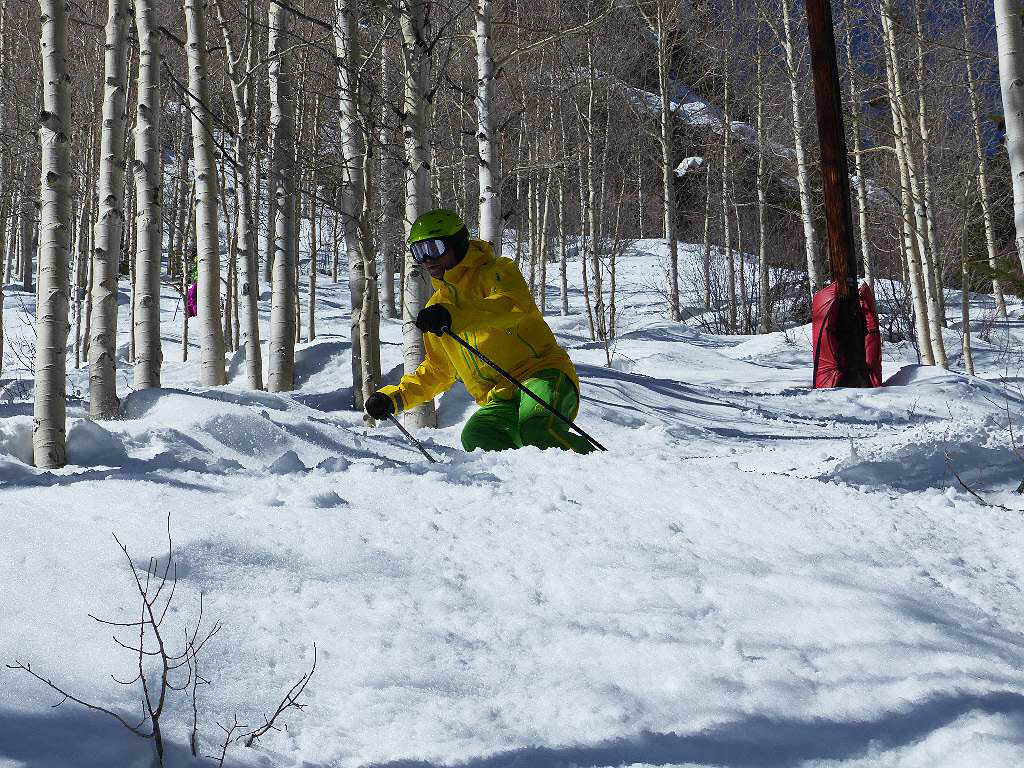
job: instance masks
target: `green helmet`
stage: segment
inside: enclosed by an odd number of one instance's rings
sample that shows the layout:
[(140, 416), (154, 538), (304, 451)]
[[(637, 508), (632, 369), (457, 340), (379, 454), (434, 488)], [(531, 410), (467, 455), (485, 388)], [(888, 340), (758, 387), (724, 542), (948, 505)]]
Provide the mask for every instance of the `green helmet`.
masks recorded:
[(447, 209), (435, 209), (420, 215), (412, 225), (408, 239), (409, 244), (429, 239), (441, 239), (453, 236), (465, 229), (465, 224), (455, 212)]

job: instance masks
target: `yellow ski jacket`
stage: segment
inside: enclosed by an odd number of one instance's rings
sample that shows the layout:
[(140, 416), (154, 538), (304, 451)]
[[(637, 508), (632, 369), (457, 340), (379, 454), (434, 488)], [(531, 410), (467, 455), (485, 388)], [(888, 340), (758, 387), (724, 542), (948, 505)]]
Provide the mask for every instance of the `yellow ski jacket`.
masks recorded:
[[(575, 368), (567, 353), (559, 346), (535, 303), (524, 279), (514, 261), (496, 257), (490, 243), (471, 239), (466, 257), (439, 280), (432, 280), (434, 291), (426, 305), (443, 304), (452, 316), (451, 332), (458, 335), (520, 381), (542, 370), (557, 369), (569, 376), (578, 392), (579, 382)], [(510, 399), (519, 395), (517, 388), (451, 338), (428, 333), (424, 335), (426, 358), (414, 373), (405, 375), (397, 386), (382, 387), (379, 391), (391, 397), (398, 411), (408, 410), (431, 399), (450, 388), (456, 379), (461, 380), (479, 405), (483, 405), (496, 399)]]

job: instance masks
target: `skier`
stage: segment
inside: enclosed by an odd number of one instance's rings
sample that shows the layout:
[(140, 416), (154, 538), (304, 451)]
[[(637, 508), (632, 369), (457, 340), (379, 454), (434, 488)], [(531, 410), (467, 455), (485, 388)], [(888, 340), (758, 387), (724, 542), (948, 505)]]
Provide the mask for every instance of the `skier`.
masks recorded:
[(579, 379), (569, 355), (559, 346), (536, 305), (521, 273), (512, 260), (496, 257), (489, 242), (470, 239), (465, 223), (452, 210), (438, 209), (422, 214), (413, 224), (408, 241), (413, 259), (431, 274), (434, 292), (414, 323), (425, 335), (426, 358), (413, 374), (404, 375), (397, 386), (385, 386), (366, 399), (365, 410), (371, 417), (379, 420), (433, 399), (460, 379), (481, 408), (468, 420), (460, 436), (465, 450), (504, 450), (530, 445), (542, 448), (557, 447), (587, 454), (595, 448), (539, 404), (444, 334), (446, 330), (466, 340), (571, 421), (579, 407)]

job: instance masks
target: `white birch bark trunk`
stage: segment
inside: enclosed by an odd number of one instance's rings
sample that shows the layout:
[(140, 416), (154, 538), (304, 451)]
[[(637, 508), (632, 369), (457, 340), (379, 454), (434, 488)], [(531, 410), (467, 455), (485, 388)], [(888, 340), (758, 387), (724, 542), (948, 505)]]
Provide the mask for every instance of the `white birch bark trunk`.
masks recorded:
[(711, 162), (706, 162), (707, 169), (705, 176), (705, 202), (702, 257), (703, 301), (704, 308), (708, 311), (712, 310), (711, 271), (711, 203), (712, 199), (711, 178)]
[[(981, 119), (977, 89), (977, 81), (968, 51), (971, 46), (968, 15), (965, 1), (961, 4), (964, 35), (964, 64), (966, 70), (977, 166), (976, 176), (977, 180), (979, 202), (981, 206), (989, 266), (994, 276), (997, 265), (997, 249), (994, 225), (990, 207), (989, 187), (987, 181), (987, 159), (983, 144), (981, 128)], [(1006, 304), (1001, 284), (998, 278), (992, 277), (992, 286), (997, 315), (1006, 318)]]
[(970, 196), (972, 183), (969, 179), (965, 188), (963, 211), (963, 225), (961, 235), (960, 252), (961, 282), (961, 319), (962, 341), (962, 355), (965, 371), (968, 375), (975, 376), (975, 370), (972, 351), (972, 346), (970, 304), (970, 282), (969, 249), (967, 236), (970, 224), (970, 215), (973, 208)]
[(70, 144), (70, 83), (66, 64), (67, 48), (67, 6), (60, 0), (40, 0), (41, 26), (40, 42), (43, 80), (43, 99), (39, 137), (41, 148), (41, 230), (39, 260), (39, 291), (37, 304), (33, 426), (33, 461), (38, 468), (58, 468), (66, 464), (66, 355), (68, 330), (70, 239), (72, 228)]
[(160, 276), (162, 249), (163, 219), (160, 143), (160, 117), (162, 108), (159, 71), (161, 58), (154, 0), (135, 0), (135, 18), (139, 44), (138, 107), (135, 130), (135, 157), (134, 168), (138, 214), (137, 223), (135, 334), (136, 343), (135, 388), (140, 389), (160, 386), (162, 355), (160, 328)]
[(372, 182), (373, 176), (372, 142), (364, 141), (366, 146), (362, 167), (363, 171), (362, 200), (359, 222), (359, 239), (364, 270), (364, 288), (362, 305), (360, 313), (360, 346), (362, 353), (361, 383), (364, 395), (374, 392), (379, 386), (381, 377), (380, 358), (380, 307), (375, 253), (371, 221), (371, 209), (375, 193)]
[(943, 274), (935, 217), (935, 209), (931, 181), (931, 135), (928, 121), (927, 102), (925, 97), (926, 69), (924, 42), (923, 14), (921, 9), (920, 0), (915, 0), (914, 7), (917, 37), (918, 127), (918, 131), (921, 144), (921, 183), (923, 195), (922, 202), (924, 209), (930, 273), (938, 314), (938, 322), (941, 328), (946, 326)]
[(293, 201), (295, 194), (293, 147), (295, 142), (294, 103), (291, 90), (290, 56), (286, 53), (289, 15), (281, 5), (271, 3), (268, 12), (269, 28), (268, 41), (270, 107), (273, 142), (271, 163), (268, 175), (270, 186), (270, 208), (274, 212), (273, 235), (271, 331), (269, 349), (268, 389), (272, 392), (291, 391), (294, 387), (294, 352), (296, 325), (295, 272)]
[(198, 262), (198, 315), (200, 335), (200, 383), (204, 386), (217, 386), (225, 384), (224, 336), (220, 315), (220, 256), (219, 252), (217, 172), (210, 106), (206, 30), (207, 0), (184, 0), (187, 37), (187, 53), (189, 72), (189, 103), (192, 114), (192, 127), (195, 192), (195, 228)]
[(914, 229), (914, 218), (913, 203), (906, 155), (904, 151), (903, 130), (899, 107), (895, 102), (896, 88), (894, 78), (895, 60), (889, 55), (888, 34), (888, 0), (883, 0), (881, 15), (885, 39), (887, 84), (890, 97), (891, 115), (900, 178), (902, 231), (907, 279), (910, 285), (918, 344), (922, 362), (926, 365), (934, 365), (935, 361), (932, 346), (924, 277), (920, 261), (919, 241)]
[(794, 137), (794, 147), (797, 159), (797, 177), (801, 210), (801, 218), (804, 232), (808, 275), (811, 297), (822, 285), (818, 261), (818, 247), (817, 234), (815, 229), (810, 174), (804, 146), (802, 113), (800, 104), (799, 75), (795, 58), (793, 38), (790, 22), (789, 0), (784, 0), (781, 4), (783, 13), (783, 44), (790, 87)]
[(117, 415), (119, 405), (116, 389), (117, 296), (124, 214), (124, 158), (126, 115), (127, 0), (109, 0), (109, 15), (106, 27), (105, 80), (99, 175), (97, 188), (98, 212), (94, 237), (91, 336), (89, 347), (90, 389), (90, 416), (95, 419), (111, 419)]
[(588, 103), (586, 135), (588, 252), (591, 262), (592, 298), (596, 339), (603, 342), (607, 341), (607, 330), (603, 292), (602, 267), (599, 254), (598, 219), (597, 210), (598, 205), (595, 136), (596, 70), (593, 52), (593, 37), (588, 42)]
[(765, 182), (766, 166), (765, 150), (766, 138), (764, 131), (764, 100), (763, 57), (759, 38), (758, 42), (756, 66), (756, 120), (757, 142), (757, 166), (755, 180), (757, 201), (758, 223), (758, 333), (765, 334), (769, 332), (771, 324), (769, 314), (770, 308), (768, 300), (770, 288), (766, 241), (766, 186)]
[(844, 14), (846, 18), (845, 50), (847, 62), (851, 107), (851, 131), (853, 138), (853, 154), (857, 211), (864, 279), (873, 290), (874, 284), (873, 263), (868, 232), (867, 205), (867, 193), (862, 160), (861, 127), (861, 104), (856, 82), (856, 68), (853, 54), (852, 37), (853, 24), (850, 13), (849, 0), (844, 0)]
[(33, 266), (37, 224), (37, 211), (36, 202), (32, 193), (34, 182), (32, 174), (34, 151), (25, 161), (23, 165), (23, 184), (20, 202), (19, 226), (20, 225), (18, 249), (20, 271), (23, 290), (27, 293), (33, 291)]
[(994, 5), (1000, 84), (1006, 133), (1006, 146), (1011, 170), (1014, 207), (1015, 240), (1019, 261), (1024, 269), (1024, 27), (1022, 23), (1022, 0), (994, 0)]
[(491, 38), (492, 0), (476, 0), (474, 5), (477, 76), (477, 92), (476, 96), (479, 199), (479, 238), (491, 243), (497, 256), (501, 255), (502, 246), (499, 190), (500, 180), (494, 143), (496, 139), (493, 115), (495, 104), (495, 94), (494, 81), (496, 69)]
[(336, 0), (335, 48), (338, 66), (339, 111), (341, 134), (342, 173), (341, 212), (348, 264), (351, 307), (350, 323), (351, 361), (353, 384), (353, 407), (360, 412), (366, 399), (372, 393), (364, 392), (362, 387), (363, 353), (361, 346), (362, 335), (360, 327), (365, 294), (365, 268), (359, 238), (359, 228), (363, 197), (363, 164), (365, 149), (360, 113), (359, 76), (360, 57), (356, 0)]
[[(429, 82), (429, 56), (425, 47), (424, 6), (421, 0), (399, 0), (405, 82), (402, 122), (406, 157), (406, 233), (418, 216), (430, 209), (430, 177), (427, 105)], [(425, 304), (430, 292), (429, 275), (406, 255), (403, 301), (403, 327), (404, 371), (411, 374), (426, 357), (423, 336), (414, 324), (415, 318)], [(416, 427), (431, 427), (436, 425), (436, 416), (433, 401), (407, 412), (406, 422)]]
[(737, 301), (736, 260), (732, 245), (732, 229), (730, 223), (730, 182), (731, 122), (730, 85), (728, 73), (728, 56), (726, 56), (723, 63), (726, 73), (724, 79), (722, 168), (721, 200), (723, 235), (723, 244), (726, 260), (727, 316), (726, 333), (737, 334)]
[(538, 305), (542, 315), (546, 314), (547, 281), (548, 243), (548, 223), (552, 186), (552, 171), (549, 167), (546, 179), (543, 200), (543, 212), (540, 218), (539, 259), (539, 298)]
[(894, 31), (892, 25), (890, 0), (883, 0), (882, 9), (883, 34), (886, 36), (891, 77), (890, 104), (899, 125), (896, 135), (896, 151), (902, 155), (908, 179), (910, 200), (913, 207), (913, 220), (909, 222), (917, 250), (925, 294), (927, 326), (934, 363), (943, 368), (948, 368), (942, 333), (943, 324), (935, 286), (927, 235), (928, 224), (923, 195), (911, 141), (911, 126), (908, 118)]
[(564, 180), (559, 176), (558, 183), (557, 210), (558, 222), (559, 257), (560, 305), (560, 315), (569, 316), (567, 265), (567, 230), (565, 223)]
[(670, 52), (669, 39), (671, 27), (666, 18), (664, 3), (658, 1), (656, 12), (657, 61), (660, 107), (660, 129), (659, 142), (662, 156), (663, 214), (663, 237), (667, 240), (669, 260), (668, 288), (670, 320), (680, 321), (682, 316), (679, 286), (678, 251), (678, 238), (676, 225), (674, 131), (675, 117), (672, 113), (672, 87), (670, 75)]
[(229, 79), (238, 128), (235, 143), (235, 182), (236, 202), (235, 253), (242, 267), (242, 295), (244, 338), (247, 383), (250, 389), (263, 390), (262, 355), (260, 338), (258, 304), (259, 292), (259, 259), (257, 250), (256, 221), (252, 196), (251, 120), (255, 104), (255, 80), (251, 77), (246, 78), (240, 67), (248, 70), (255, 56), (255, 25), (250, 5), (246, 14), (247, 28), (243, 50), (236, 50), (223, 16), (221, 5), (217, 2), (215, 8), (225, 45)]

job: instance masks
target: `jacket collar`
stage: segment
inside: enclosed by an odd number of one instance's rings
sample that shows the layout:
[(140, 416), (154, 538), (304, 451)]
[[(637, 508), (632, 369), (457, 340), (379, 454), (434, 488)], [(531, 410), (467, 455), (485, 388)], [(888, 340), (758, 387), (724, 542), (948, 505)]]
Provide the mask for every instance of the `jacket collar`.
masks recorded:
[[(470, 240), (466, 256), (455, 266), (445, 272), (443, 278), (443, 282), (453, 283), (459, 281), (467, 272), (495, 259), (493, 248), (489, 242), (480, 240)], [(435, 285), (442, 281), (434, 280)]]

